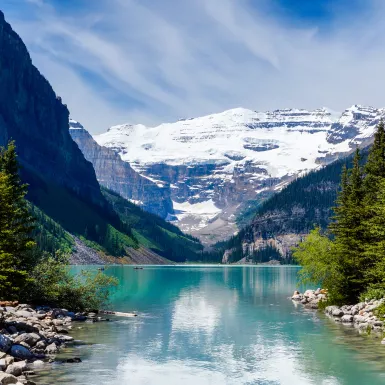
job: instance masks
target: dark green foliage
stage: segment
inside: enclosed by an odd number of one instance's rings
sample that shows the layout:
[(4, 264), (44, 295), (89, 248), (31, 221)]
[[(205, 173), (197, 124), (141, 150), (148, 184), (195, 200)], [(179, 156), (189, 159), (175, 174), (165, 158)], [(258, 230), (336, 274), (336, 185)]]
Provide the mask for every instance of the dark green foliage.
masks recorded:
[(24, 198), (27, 191), (27, 186), (21, 182), (19, 175), (19, 168), (17, 160), (16, 150), (14, 142), (10, 142), (7, 148), (1, 148), (0, 153), (0, 298), (11, 298), (16, 297), (28, 281), (27, 269), (30, 269), (34, 261), (34, 254), (30, 252), (35, 245), (31, 236), (31, 232), (33, 229), (33, 220), (28, 209), (27, 203)]
[(123, 198), (118, 194), (102, 187), (103, 194), (110, 203), (119, 216), (124, 225), (134, 233), (140, 244), (153, 250), (159, 254), (175, 262), (200, 261), (206, 257), (202, 254), (203, 247), (199, 240), (182, 232), (179, 228), (165, 221), (161, 218), (153, 214), (145, 212), (139, 207), (135, 205)]
[(58, 224), (66, 231), (83, 239), (89, 242), (88, 245), (113, 256), (120, 257), (124, 256), (126, 247), (138, 247), (138, 242), (132, 232), (130, 227), (122, 222), (111, 206), (110, 207), (106, 201), (104, 207), (86, 200), (72, 191), (56, 184), (47, 182), (29, 170), (24, 169), (23, 172), (24, 179), (30, 184), (28, 195), (28, 199), (51, 219)]
[(30, 273), (31, 281), (22, 293), (22, 300), (34, 304), (44, 304), (52, 306), (70, 309), (73, 311), (79, 311), (99, 309), (106, 305), (109, 297), (111, 288), (117, 285), (117, 280), (101, 272), (95, 272), (95, 273), (83, 271), (79, 275), (74, 275), (70, 273), (67, 256), (58, 252), (56, 255), (43, 254), (39, 262)]
[(360, 163), (360, 154), (357, 149), (354, 159), (352, 169), (348, 171), (345, 167), (343, 171), (340, 190), (334, 211), (333, 221), (330, 225), (331, 232), (335, 238), (333, 252), (333, 258), (337, 264), (342, 278), (336, 291), (340, 296), (342, 301), (350, 303), (357, 299), (360, 293), (367, 287), (368, 283), (365, 277), (365, 269), (369, 267), (370, 263), (370, 259), (366, 258), (364, 253), (365, 241), (365, 231), (363, 222), (365, 214), (365, 207), (364, 202), (365, 192), (363, 182), (363, 175)]
[(67, 253), (71, 253), (74, 245), (74, 241), (71, 235), (60, 225), (45, 214), (38, 208), (29, 202), (29, 209), (31, 214), (35, 219), (35, 227), (32, 232), (32, 237), (35, 241), (40, 251), (44, 251), (53, 255), (58, 251)]

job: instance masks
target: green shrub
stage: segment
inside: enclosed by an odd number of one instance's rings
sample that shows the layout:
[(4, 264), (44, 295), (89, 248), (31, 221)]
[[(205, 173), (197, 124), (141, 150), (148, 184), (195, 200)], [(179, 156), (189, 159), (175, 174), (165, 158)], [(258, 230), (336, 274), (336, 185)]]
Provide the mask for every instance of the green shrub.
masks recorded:
[(44, 304), (55, 307), (66, 308), (75, 311), (93, 310), (99, 309), (107, 304), (111, 288), (118, 283), (116, 278), (110, 277), (100, 271), (96, 272), (91, 272), (83, 271), (76, 275), (71, 275), (67, 256), (63, 254), (58, 254), (54, 257), (45, 253), (31, 273), (32, 282), (27, 287), (21, 294), (21, 299), (26, 302), (38, 304)]
[(385, 288), (372, 286), (373, 287), (370, 287), (360, 295), (360, 301), (363, 302), (367, 299), (371, 300), (374, 299), (376, 300), (381, 299), (385, 297)]
[(380, 320), (384, 321), (385, 319), (385, 305), (384, 303), (380, 305), (373, 311), (373, 312), (375, 316), (377, 316)]

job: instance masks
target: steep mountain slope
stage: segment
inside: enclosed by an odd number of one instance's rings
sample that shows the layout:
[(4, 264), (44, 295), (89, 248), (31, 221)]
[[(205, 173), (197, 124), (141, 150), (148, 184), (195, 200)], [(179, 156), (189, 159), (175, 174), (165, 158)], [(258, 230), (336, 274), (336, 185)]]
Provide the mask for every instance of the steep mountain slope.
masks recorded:
[(99, 183), (107, 188), (117, 192), (123, 197), (140, 206), (146, 211), (156, 214), (164, 218), (170, 218), (173, 213), (172, 201), (171, 200), (169, 190), (158, 187), (157, 184), (133, 170), (129, 163), (122, 161), (116, 152), (108, 148), (98, 145), (89, 133), (80, 123), (70, 119), (70, 133), (72, 138), (77, 144), (87, 160), (91, 162), (94, 168)]
[(311, 111), (291, 109), (262, 113), (239, 108), (208, 116), (165, 124), (155, 127), (146, 127), (142, 125), (124, 125), (111, 127), (106, 133), (96, 136), (95, 140), (101, 145), (113, 149), (138, 172), (153, 180), (165, 189), (170, 188), (178, 226), (182, 229), (198, 236), (206, 242), (213, 242), (227, 237), (236, 231), (235, 216), (253, 202), (260, 202), (298, 176), (320, 167), (348, 154), (357, 146), (366, 146), (370, 141), (375, 126), (385, 111), (369, 107), (353, 106), (338, 117), (323, 109)]
[(133, 204), (112, 191), (103, 188), (103, 194), (107, 199), (111, 203), (123, 222), (131, 228), (133, 234), (141, 246), (151, 250), (159, 255), (166, 257), (171, 260), (176, 262), (195, 261), (201, 261), (201, 254), (203, 250), (202, 244), (195, 238), (182, 232), (179, 228), (168, 222), (153, 214), (144, 212), (141, 208)]
[[(279, 256), (285, 259), (290, 259), (291, 249), (316, 225), (325, 229), (331, 220), (341, 178), (342, 165), (352, 166), (352, 154), (348, 157), (342, 160), (338, 160), (322, 168), (297, 179), (262, 204), (258, 209), (252, 223), (245, 227), (235, 236), (223, 244), (218, 245), (218, 249), (224, 252), (223, 263), (235, 262), (243, 258), (250, 260), (257, 259), (267, 250), (266, 257)], [(365, 162), (368, 153), (366, 148), (363, 152), (362, 162)]]
[(20, 38), (5, 21), (3, 14), (0, 10), (0, 145), (5, 145), (11, 138), (17, 142), (19, 158), (25, 170), (40, 175), (61, 186), (68, 188), (77, 194), (103, 207), (105, 201), (101, 194), (92, 165), (87, 162), (68, 132), (68, 111), (66, 107), (56, 95), (48, 82), (33, 65), (27, 49)]
[(38, 219), (38, 228), (35, 236), (42, 248), (51, 252), (57, 248), (81, 250), (82, 256), (91, 250), (99, 258), (114, 262), (131, 263), (141, 261), (145, 263), (166, 263), (165, 259), (159, 256), (157, 252), (169, 252), (168, 246), (176, 258), (184, 258), (173, 250), (174, 238), (179, 240), (178, 249), (191, 250), (190, 258), (199, 257), (193, 250), (199, 250), (202, 245), (182, 235), (179, 229), (173, 228), (161, 218), (151, 219), (158, 224), (158, 231), (166, 231), (170, 238), (165, 237), (158, 243), (158, 233), (147, 232), (146, 240), (131, 222), (127, 219), (139, 217), (142, 221), (148, 221), (148, 214), (140, 210), (136, 213), (123, 218), (101, 192), (92, 164), (86, 160), (78, 146), (72, 139), (69, 132), (69, 113), (66, 107), (56, 95), (48, 82), (33, 65), (27, 49), (19, 37), (4, 20), (4, 16), (0, 11), (0, 145), (6, 145), (9, 139), (15, 139), (19, 159), (22, 166), (22, 179), (29, 184), (28, 198)]

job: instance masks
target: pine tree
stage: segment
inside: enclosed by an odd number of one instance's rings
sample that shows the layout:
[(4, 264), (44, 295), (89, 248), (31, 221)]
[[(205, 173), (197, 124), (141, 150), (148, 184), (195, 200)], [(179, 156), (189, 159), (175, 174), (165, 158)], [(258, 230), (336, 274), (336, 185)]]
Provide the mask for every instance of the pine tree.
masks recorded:
[(363, 184), (363, 175), (360, 163), (360, 153), (357, 148), (352, 169), (349, 173), (345, 168), (343, 172), (341, 184), (341, 191), (337, 200), (337, 206), (334, 210), (335, 214), (333, 223), (329, 227), (335, 237), (334, 246), (334, 252), (340, 275), (341, 281), (336, 287), (337, 294), (335, 296), (337, 300), (352, 302), (359, 296), (366, 284), (365, 279), (364, 268), (368, 263), (367, 259), (364, 255), (364, 245), (365, 235), (363, 222), (364, 216), (364, 200), (365, 192)]
[(28, 280), (28, 275), (26, 270), (32, 266), (32, 253), (29, 252), (35, 244), (30, 235), (33, 228), (33, 219), (30, 214), (25, 197), (27, 190), (26, 185), (22, 184), (19, 174), (19, 166), (17, 160), (16, 149), (14, 143), (10, 142), (8, 148), (0, 150), (0, 156), (0, 298), (6, 298), (15, 297)]
[(370, 150), (367, 162), (366, 162), (364, 171), (366, 175), (364, 183), (366, 192), (366, 200), (370, 202), (371, 200), (376, 198), (377, 191), (382, 178), (385, 178), (385, 128), (383, 120), (381, 120), (377, 127), (377, 130), (374, 136), (374, 142)]
[(367, 218), (364, 223), (366, 229), (371, 240), (365, 244), (365, 256), (371, 263), (366, 270), (366, 274), (368, 282), (368, 286), (373, 286), (385, 288), (385, 179), (379, 185), (379, 189), (377, 193), (376, 198), (370, 206), (367, 206), (368, 214)]

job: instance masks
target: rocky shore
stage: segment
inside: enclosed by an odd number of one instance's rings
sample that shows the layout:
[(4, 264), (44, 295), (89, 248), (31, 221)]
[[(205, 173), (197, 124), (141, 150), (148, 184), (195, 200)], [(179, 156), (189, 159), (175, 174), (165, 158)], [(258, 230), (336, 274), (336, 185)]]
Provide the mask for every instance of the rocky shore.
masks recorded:
[[(63, 309), (44, 307), (32, 307), (26, 304), (6, 303), (0, 303), (0, 384), (34, 385), (33, 377), (36, 371), (55, 361), (59, 351), (69, 345), (77, 342), (68, 334), (73, 327), (73, 322), (80, 321), (94, 322), (99, 321), (105, 321), (109, 319), (100, 317), (95, 313), (76, 313)], [(64, 360), (69, 363), (78, 363), (82, 361), (78, 356)]]
[[(338, 323), (352, 326), (358, 329), (358, 331), (369, 334), (373, 333), (382, 334), (385, 330), (385, 298), (378, 300), (373, 299), (358, 303), (354, 305), (332, 306), (325, 307), (324, 312), (329, 318)], [(316, 290), (307, 290), (303, 293), (295, 291), (291, 298), (294, 302), (303, 304), (306, 307), (312, 309), (319, 309), (320, 302), (327, 300), (327, 290), (318, 289)], [(385, 344), (385, 338), (383, 338), (380, 343)]]

